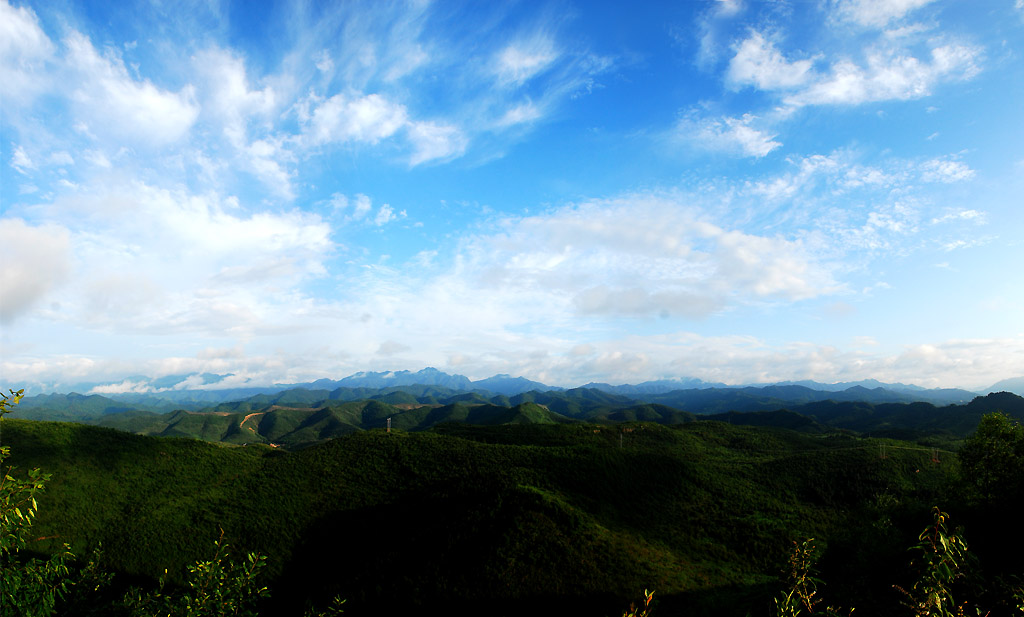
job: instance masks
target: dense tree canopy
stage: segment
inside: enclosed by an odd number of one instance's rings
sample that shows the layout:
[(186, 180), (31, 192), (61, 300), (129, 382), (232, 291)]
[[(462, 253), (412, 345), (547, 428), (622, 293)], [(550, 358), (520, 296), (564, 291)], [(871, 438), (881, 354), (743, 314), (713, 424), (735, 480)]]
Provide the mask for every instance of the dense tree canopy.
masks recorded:
[(969, 486), (973, 487), (979, 498), (985, 501), (996, 501), (1010, 503), (1019, 502), (1024, 486), (1024, 427), (1018, 422), (1001, 412), (993, 412), (983, 417), (974, 435), (966, 439), (958, 453), (962, 467), (962, 472)]

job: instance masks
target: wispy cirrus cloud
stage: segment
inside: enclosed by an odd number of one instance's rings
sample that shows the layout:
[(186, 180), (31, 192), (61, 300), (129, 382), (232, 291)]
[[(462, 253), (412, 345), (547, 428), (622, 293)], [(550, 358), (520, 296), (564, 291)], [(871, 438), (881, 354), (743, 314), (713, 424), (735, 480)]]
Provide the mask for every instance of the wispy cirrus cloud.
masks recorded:
[[(398, 141), (410, 148), (406, 160), (410, 166), (449, 161), (467, 155), (478, 140), (492, 144), (522, 138), (523, 132), (590, 87), (595, 77), (610, 69), (611, 59), (595, 55), (578, 43), (566, 43), (555, 19), (539, 15), (515, 27), (510, 34), (496, 32), (502, 9), (460, 40), (449, 38), (428, 25), (433, 15), (427, 4), (396, 11), (389, 20), (381, 10), (372, 19), (347, 9), (332, 10), (326, 27), (335, 28), (341, 23), (350, 37), (321, 50), (317, 64), (329, 78), (326, 89), (315, 88), (309, 102), (298, 107), (323, 116), (321, 124), (342, 110), (350, 123), (362, 125), (355, 110), (331, 108), (357, 102), (366, 107), (366, 119), (377, 113), (380, 133), (363, 142)], [(336, 134), (324, 140), (324, 126), (312, 127), (320, 142), (342, 142), (346, 134), (355, 137), (362, 132)], [(458, 78), (436, 81), (436, 74), (454, 70)], [(346, 101), (332, 101), (339, 96), (346, 97)], [(401, 58), (416, 60), (403, 64)], [(495, 157), (492, 150), (484, 156)]]
[(852, 22), (862, 26), (880, 28), (886, 26), (891, 22), (900, 19), (916, 10), (933, 2), (935, 0), (838, 0), (832, 4), (833, 17), (842, 21)]
[[(36, 139), (18, 144), (22, 155), (15, 163), (16, 170), (28, 170), (27, 162), (38, 163), (48, 143), (63, 144), (75, 139), (91, 144), (91, 161), (111, 163), (122, 148), (163, 148), (168, 175), (198, 179), (219, 190), (254, 177), (282, 201), (294, 200), (297, 166), (301, 161), (330, 154), (330, 146), (358, 146), (358, 153), (412, 166), (450, 161), (466, 155), (481, 135), (491, 144), (519, 140), (533, 126), (587, 87), (609, 64), (578, 45), (564, 48), (556, 28), (543, 19), (522, 25), (513, 37), (498, 39), (486, 28), (460, 42), (427, 25), (433, 15), (431, 5), (415, 3), (373, 8), (351, 5), (323, 8), (314, 27), (301, 26), (303, 9), (293, 6), (302, 36), (289, 41), (289, 28), (282, 33), (283, 45), (293, 49), (272, 73), (241, 51), (214, 43), (193, 49), (179, 61), (170, 55), (159, 58), (166, 73), (179, 76), (173, 88), (138, 74), (137, 46), (100, 46), (72, 24), (53, 27), (65, 34), (48, 36), (35, 11), (13, 7), (5, 1), (1, 6), (12, 33), (1, 49), (5, 83), (25, 86), (12, 89), (8, 102), (18, 102), (22, 109), (44, 94), (62, 111), (48, 127), (16, 114), (10, 124)], [(473, 48), (484, 60), (458, 80), (436, 81), (435, 75), (465, 61), (463, 47)], [(166, 32), (195, 27), (190, 21), (170, 21)], [(165, 149), (170, 145), (192, 151), (172, 154)], [(173, 45), (172, 41), (150, 41), (152, 45)], [(198, 166), (197, 174), (182, 166)], [(329, 34), (340, 29), (346, 36)]]
[(497, 82), (504, 85), (516, 87), (522, 85), (551, 66), (557, 59), (559, 54), (552, 39), (542, 32), (535, 32), (530, 37), (513, 42), (496, 53), (493, 62), (493, 69)]
[(676, 139), (682, 140), (697, 148), (707, 150), (760, 158), (765, 156), (783, 144), (775, 140), (776, 134), (767, 129), (757, 127), (761, 124), (770, 124), (762, 119), (752, 114), (745, 114), (740, 117), (701, 117), (692, 112), (680, 120), (674, 128)]
[(57, 48), (43, 30), (34, 11), (26, 6), (14, 7), (6, 2), (0, 2), (0, 79), (5, 85), (4, 99), (7, 105), (27, 105), (38, 95), (52, 86), (52, 79), (45, 76), (49, 64), (56, 60), (55, 53)]

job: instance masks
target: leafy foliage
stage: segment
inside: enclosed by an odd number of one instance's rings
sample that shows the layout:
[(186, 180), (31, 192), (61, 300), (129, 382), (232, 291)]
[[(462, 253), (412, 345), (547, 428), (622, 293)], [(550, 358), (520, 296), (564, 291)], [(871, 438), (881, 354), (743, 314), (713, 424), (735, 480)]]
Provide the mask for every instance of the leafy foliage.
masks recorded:
[[(37, 493), (42, 490), (48, 477), (36, 469), (29, 470), (25, 479), (16, 477), (12, 468), (4, 470), (0, 467), (0, 606), (15, 610), (28, 617), (50, 614), (56, 604), (69, 589), (67, 560), (69, 556), (66, 548), (56, 551), (47, 559), (20, 560), (20, 553), (28, 546), (30, 539), (29, 532), (38, 512)], [(0, 422), (23, 397), (23, 391), (9, 390), (9, 394), (0, 393)], [(0, 466), (11, 456), (10, 449), (0, 445)]]
[(816, 576), (815, 565), (821, 555), (814, 543), (814, 539), (810, 538), (801, 542), (794, 542), (795, 547), (788, 560), (787, 590), (782, 592), (774, 600), (774, 617), (797, 617), (801, 615), (831, 617), (839, 615), (839, 609), (829, 605), (819, 610), (822, 599), (818, 594), (818, 589), (824, 582)]
[(988, 502), (1004, 501), (1017, 502), (1024, 494), (1024, 427), (1018, 422), (1001, 412), (993, 412), (983, 416), (974, 434), (965, 440), (958, 453), (964, 475), (972, 486), (981, 500)]
[(650, 617), (653, 611), (654, 591), (645, 590), (640, 604), (632, 603), (627, 611), (623, 613), (623, 617)]
[(124, 601), (133, 615), (139, 617), (256, 617), (259, 600), (269, 595), (269, 589), (257, 581), (266, 564), (266, 557), (255, 553), (249, 553), (241, 563), (231, 559), (229, 548), (222, 534), (214, 544), (215, 552), (212, 558), (198, 561), (187, 568), (187, 576), (182, 591), (175, 593), (165, 591), (166, 575), (160, 579), (158, 589), (147, 594), (133, 589)]
[(920, 574), (909, 590), (897, 587), (905, 597), (905, 606), (909, 607), (917, 617), (963, 617), (964, 605), (957, 606), (953, 597), (953, 583), (963, 576), (962, 568), (967, 564), (967, 546), (959, 530), (950, 533), (947, 526), (948, 514), (935, 507), (932, 512), (933, 524), (922, 531), (918, 538), (917, 550), (919, 554), (914, 563)]

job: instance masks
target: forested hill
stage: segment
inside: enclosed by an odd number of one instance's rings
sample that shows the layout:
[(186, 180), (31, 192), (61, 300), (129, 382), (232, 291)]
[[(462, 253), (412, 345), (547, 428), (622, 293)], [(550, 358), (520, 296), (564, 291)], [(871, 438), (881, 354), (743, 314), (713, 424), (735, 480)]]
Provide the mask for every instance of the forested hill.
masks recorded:
[(998, 409), (1016, 418), (1024, 418), (1024, 398), (1010, 393), (994, 393), (961, 405), (938, 406), (924, 402), (902, 403), (851, 399), (851, 390), (830, 393), (793, 385), (756, 389), (705, 389), (680, 391), (649, 396), (650, 402), (593, 388), (521, 393), (511, 397), (482, 392), (463, 392), (436, 385), (412, 385), (383, 388), (292, 389), (272, 394), (258, 394), (241, 400), (193, 410), (140, 409), (97, 395), (48, 395), (25, 398), (20, 413), (25, 418), (71, 421), (95, 424), (147, 435), (180, 436), (237, 444), (264, 443), (297, 448), (358, 431), (387, 427), (412, 431), (426, 430), (441, 423), (456, 422), (484, 425), (515, 423), (612, 423), (636, 421), (676, 424), (703, 418), (738, 424), (772, 426), (819, 434), (840, 429), (864, 434), (906, 439), (929, 439), (941, 446), (970, 434), (984, 413)]
[[(127, 581), (151, 581), (167, 568), (176, 584), (189, 563), (207, 557), (221, 530), (238, 552), (258, 551), (267, 556), (271, 596), (261, 615), (299, 615), (308, 603), (323, 606), (334, 594), (347, 598), (346, 615), (402, 615), (442, 609), (448, 615), (613, 615), (644, 587), (658, 590), (663, 615), (726, 615), (761, 614), (779, 588), (778, 573), (796, 538), (814, 537), (826, 540), (836, 558), (825, 565), (832, 599), (857, 602), (869, 615), (872, 602), (887, 602), (888, 584), (905, 582), (906, 543), (927, 520), (928, 507), (939, 498), (956, 460), (931, 461), (927, 448), (892, 448), (891, 457), (878, 457), (878, 442), (846, 436), (822, 437), (772, 429), (735, 427), (719, 422), (692, 422), (680, 425), (630, 424), (627, 432), (592, 424), (560, 422), (542, 424), (481, 425), (447, 423), (430, 432), (362, 431), (292, 453), (264, 447), (225, 448), (189, 439), (163, 439), (68, 423), (5, 421), (3, 436), (19, 469), (42, 466), (53, 478), (41, 496), (33, 537), (50, 538), (33, 546), (44, 553), (68, 543), (78, 555), (102, 545), (101, 565)], [(865, 591), (875, 584), (883, 592), (876, 600)], [(515, 414), (541, 408), (525, 403)]]

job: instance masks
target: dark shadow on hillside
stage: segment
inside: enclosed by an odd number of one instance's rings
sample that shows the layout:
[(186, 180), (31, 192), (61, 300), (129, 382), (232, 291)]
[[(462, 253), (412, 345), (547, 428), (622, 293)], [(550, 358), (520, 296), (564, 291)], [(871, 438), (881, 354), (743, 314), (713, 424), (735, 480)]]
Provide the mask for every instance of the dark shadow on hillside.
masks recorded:
[(419, 614), (429, 607), (450, 615), (620, 614), (626, 600), (611, 593), (591, 594), (594, 589), (614, 589), (636, 578), (623, 570), (624, 564), (615, 555), (599, 553), (593, 543), (583, 541), (580, 518), (532, 490), (516, 486), (508, 479), (471, 475), (404, 496), (392, 503), (322, 516), (301, 534), (308, 540), (297, 547), (279, 580), (274, 582), (273, 614), (296, 614), (306, 593), (320, 607), (337, 593), (348, 600), (345, 611), (354, 614), (397, 615)]

